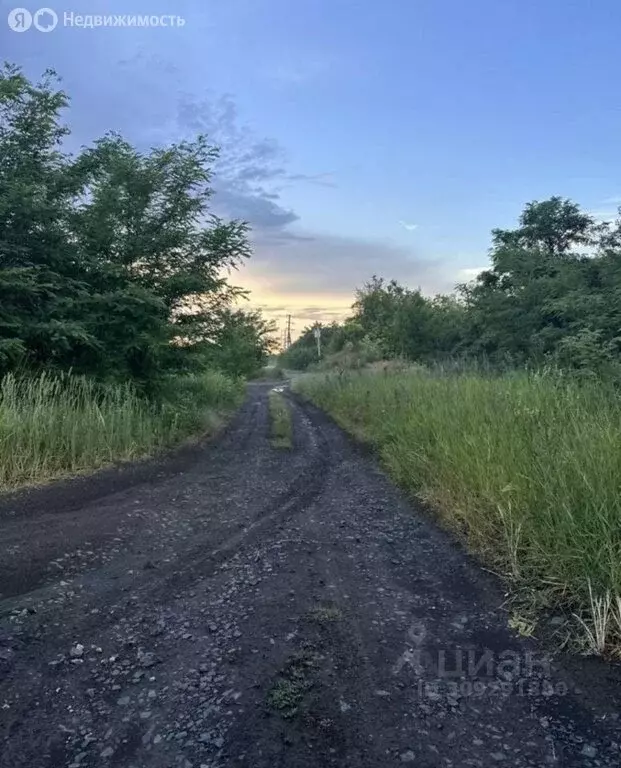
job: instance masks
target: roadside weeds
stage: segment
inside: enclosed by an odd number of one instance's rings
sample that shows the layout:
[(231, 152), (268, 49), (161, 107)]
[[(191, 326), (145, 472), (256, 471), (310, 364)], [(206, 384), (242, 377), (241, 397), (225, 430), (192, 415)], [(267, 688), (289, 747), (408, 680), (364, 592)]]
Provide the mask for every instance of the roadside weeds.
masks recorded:
[(617, 479), (621, 471), (621, 408), (605, 387), (592, 383), (581, 384), (549, 374), (524, 374), (493, 378), (471, 375), (444, 377), (418, 370), (381, 375), (375, 372), (351, 372), (338, 375), (309, 375), (297, 378), (294, 388), (333, 416), (340, 425), (359, 440), (373, 446), (392, 478), (408, 492), (430, 505), (441, 524), (459, 536), (484, 564), (510, 584), (516, 628), (528, 636), (542, 630), (554, 619), (554, 644), (580, 652), (618, 658), (621, 654), (621, 547), (618, 537), (618, 517), (621, 513)]

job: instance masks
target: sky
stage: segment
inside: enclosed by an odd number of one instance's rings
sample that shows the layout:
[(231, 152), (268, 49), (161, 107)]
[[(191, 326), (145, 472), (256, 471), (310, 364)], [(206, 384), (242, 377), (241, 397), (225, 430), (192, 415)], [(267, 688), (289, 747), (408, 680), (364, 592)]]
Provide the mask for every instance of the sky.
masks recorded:
[[(514, 226), (525, 202), (555, 195), (567, 196), (601, 217), (612, 217), (621, 200), (621, 97), (619, 93), (621, 2), (615, 0), (253, 0), (47, 0), (60, 19), (54, 30), (14, 32), (6, 20), (16, 0), (0, 0), (0, 58), (20, 65), (34, 78), (51, 66), (61, 76), (72, 103), (66, 119), (72, 130), (71, 143), (76, 149), (113, 129), (144, 150), (206, 132), (223, 152), (216, 170), (214, 208), (219, 214), (247, 220), (252, 228), (253, 257), (233, 280), (251, 290), (250, 302), (281, 324), (291, 312), (295, 334), (311, 322), (339, 319), (347, 315), (356, 289), (375, 273), (429, 293), (448, 292), (486, 266), (491, 228)], [(183, 26), (83, 28), (64, 24), (65, 14), (170, 14), (185, 19)], [(34, 13), (41, 4), (22, 2), (21, 6)]]

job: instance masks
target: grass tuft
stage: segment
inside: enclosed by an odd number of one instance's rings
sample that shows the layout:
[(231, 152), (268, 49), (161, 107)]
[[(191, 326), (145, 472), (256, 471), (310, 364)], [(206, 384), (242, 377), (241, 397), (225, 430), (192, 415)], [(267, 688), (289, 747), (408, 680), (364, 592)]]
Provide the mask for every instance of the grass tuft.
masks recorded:
[(318, 659), (317, 654), (308, 648), (295, 653), (289, 658), (285, 667), (279, 678), (269, 692), (267, 699), (269, 706), (278, 711), (284, 719), (291, 719), (296, 715), (308, 691), (312, 688), (313, 684), (311, 677), (316, 668)]
[(324, 605), (319, 605), (310, 610), (308, 616), (309, 620), (321, 625), (324, 625), (340, 621), (342, 618), (342, 613), (336, 606)]

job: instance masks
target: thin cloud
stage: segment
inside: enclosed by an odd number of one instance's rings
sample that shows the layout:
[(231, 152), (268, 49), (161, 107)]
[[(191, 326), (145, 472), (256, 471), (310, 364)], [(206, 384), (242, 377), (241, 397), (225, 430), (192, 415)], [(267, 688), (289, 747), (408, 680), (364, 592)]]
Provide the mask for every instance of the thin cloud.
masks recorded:
[(256, 230), (253, 234), (254, 254), (247, 267), (251, 275), (258, 277), (262, 274), (268, 274), (274, 291), (279, 294), (281, 304), (283, 294), (305, 292), (312, 295), (333, 294), (352, 297), (355, 290), (376, 274), (395, 279), (413, 287), (420, 287), (426, 292), (431, 294), (451, 290), (457, 281), (455, 271), (442, 259), (428, 259), (413, 249), (397, 246), (381, 240), (374, 241), (349, 237), (339, 237), (322, 233), (302, 233), (294, 239), (283, 238), (277, 242), (263, 232)]
[(337, 187), (335, 177), (333, 173), (327, 172), (326, 173), (308, 174), (304, 174), (300, 173), (287, 175), (287, 180), (294, 182), (298, 182), (300, 181), (324, 187), (333, 188)]
[[(49, 64), (68, 77), (67, 89), (73, 98), (69, 122), (74, 130), (70, 149), (75, 149), (114, 128), (142, 149), (191, 138), (201, 131), (223, 150), (214, 175), (214, 210), (222, 216), (245, 219), (251, 224), (254, 256), (234, 280), (243, 282), (245, 275), (255, 287), (250, 301), (277, 307), (303, 307), (303, 318), (336, 317), (352, 303), (354, 290), (376, 274), (395, 279), (414, 288), (419, 286), (428, 294), (450, 291), (458, 280), (456, 268), (443, 259), (430, 260), (415, 249), (399, 247), (385, 241), (331, 236), (318, 231), (303, 231), (298, 212), (288, 205), (284, 190), (292, 184), (335, 185), (334, 175), (324, 170), (290, 168), (284, 148), (278, 142), (258, 136), (243, 122), (233, 96), (220, 96), (207, 89), (183, 67), (171, 63), (172, 51), (153, 52), (146, 48), (134, 57), (128, 36), (110, 36), (75, 38), (75, 47), (58, 47), (50, 61), (33, 44), (30, 63), (35, 75)], [(76, 69), (72, 62), (78, 50), (86, 65)], [(412, 233), (418, 226), (403, 220), (400, 225)]]

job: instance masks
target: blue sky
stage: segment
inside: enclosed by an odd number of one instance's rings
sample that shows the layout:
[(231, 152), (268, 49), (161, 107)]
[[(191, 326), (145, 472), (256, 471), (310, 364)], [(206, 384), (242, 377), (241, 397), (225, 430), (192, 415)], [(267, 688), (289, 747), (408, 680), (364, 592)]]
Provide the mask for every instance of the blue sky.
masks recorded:
[[(621, 107), (618, 87), (621, 4), (616, 0), (406, 0), (125, 0), (47, 2), (57, 12), (179, 14), (187, 20), (181, 29), (111, 28), (92, 30), (58, 27), (52, 32), (13, 33), (3, 21), (0, 27), (0, 56), (24, 66), (29, 75), (38, 75), (47, 65), (57, 69), (72, 100), (70, 121), (77, 146), (113, 128), (141, 146), (163, 143), (206, 129), (223, 148), (215, 202), (219, 212), (251, 221), (256, 255), (239, 279), (254, 290), (253, 302), (267, 307), (278, 319), (290, 309), (300, 327), (313, 318), (339, 316), (351, 302), (354, 288), (374, 273), (396, 278), (431, 293), (447, 290), (485, 263), (491, 228), (512, 226), (525, 202), (558, 194), (576, 199), (587, 209), (610, 216), (621, 197), (620, 159)], [(16, 2), (1, 1), (4, 18)], [(19, 3), (34, 12), (40, 4)]]

